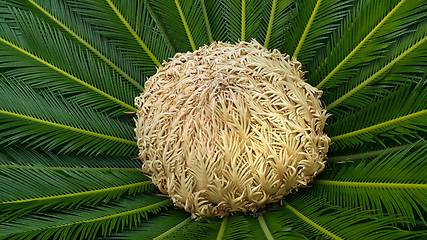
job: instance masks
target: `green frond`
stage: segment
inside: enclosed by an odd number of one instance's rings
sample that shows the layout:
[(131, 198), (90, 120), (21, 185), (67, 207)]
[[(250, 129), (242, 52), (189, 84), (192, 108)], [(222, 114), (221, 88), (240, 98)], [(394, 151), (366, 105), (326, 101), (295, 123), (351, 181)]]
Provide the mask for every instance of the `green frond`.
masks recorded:
[(369, 63), (379, 58), (385, 53), (388, 46), (392, 43), (400, 36), (410, 33), (413, 27), (417, 25), (425, 16), (425, 1), (419, 1), (394, 0), (386, 1), (376, 0), (374, 1), (360, 1), (352, 6), (349, 16), (342, 21), (337, 31), (333, 33), (325, 49), (318, 54), (318, 58), (311, 63), (308, 69), (310, 73), (309, 82), (321, 89), (335, 88), (352, 77), (357, 76), (361, 70), (361, 67), (369, 65)]
[[(167, 33), (164, 25), (161, 21), (158, 14), (157, 15), (151, 5), (150, 1), (146, 0), (144, 0), (145, 7), (149, 13), (154, 22), (155, 27), (157, 27), (160, 35), (162, 36), (170, 52), (169, 55), (172, 56), (176, 54), (176, 51), (174, 47), (170, 38), (172, 37), (168, 34)], [(160, 58), (164, 60), (167, 58)]]
[(335, 122), (326, 128), (326, 130), (334, 143), (333, 147), (352, 146), (359, 144), (365, 141), (372, 142), (382, 142), (381, 138), (387, 137), (397, 140), (398, 137), (406, 135), (412, 136), (416, 136), (418, 132), (424, 131), (427, 121), (427, 90), (426, 86), (427, 82), (424, 80), (412, 87), (411, 85), (402, 87), (396, 90), (388, 96), (377, 101), (369, 106)]
[(296, 58), (298, 58), (297, 57), (308, 34), (313, 23), (322, 2), (322, 0), (317, 0), (317, 1), (312, 12), (308, 21), (306, 25), (303, 33), (293, 54), (291, 55)]
[(107, 65), (100, 63), (91, 55), (77, 47), (60, 33), (47, 25), (33, 14), (16, 9), (11, 9), (14, 18), (18, 20), (19, 25), (0, 23), (0, 48), (2, 52), (0, 69), (6, 69), (2, 74), (20, 79), (35, 87), (49, 87), (53, 90), (59, 92), (80, 104), (106, 110), (114, 110), (113, 114), (120, 114), (124, 111), (137, 111), (133, 106), (133, 96), (139, 92), (108, 69)]
[[(144, 89), (142, 86), (131, 77), (115, 64), (100, 52), (93, 46), (78, 35), (74, 31), (69, 28), (63, 23), (58, 19), (47, 11), (41, 6), (39, 4), (32, 0), (27, 0), (49, 18), (61, 27), (61, 28), (72, 36), (90, 50), (101, 59), (104, 61), (111, 67), (118, 72), (126, 79), (131, 83), (136, 86), (139, 90), (143, 91)], [(54, 9), (58, 9), (57, 5)], [(60, 14), (63, 16), (64, 14), (65, 13)]]
[(185, 17), (180, 5), (180, 4), (178, 0), (174, 0), (176, 5), (176, 7), (179, 13), (182, 23), (187, 34), (188, 39), (190, 43), (192, 50), (195, 51), (196, 49), (196, 47), (189, 28)]
[(13, 144), (15, 145), (4, 146), (0, 146), (0, 168), (36, 168), (38, 167), (28, 165), (40, 164), (51, 170), (55, 171), (72, 170), (77, 171), (88, 168), (103, 172), (115, 171), (134, 172), (141, 172), (136, 168), (141, 168), (141, 162), (128, 156), (106, 156), (101, 154), (95, 155), (88, 155), (67, 153), (58, 154), (53, 151), (47, 151), (36, 149), (23, 148), (20, 144)]
[(99, 239), (110, 239), (131, 240), (150, 239), (159, 240), (163, 239), (167, 239), (172, 236), (183, 227), (193, 222), (189, 214), (184, 211), (176, 210), (170, 210), (166, 212), (162, 212), (146, 221), (141, 222), (135, 229), (130, 230), (126, 230), (122, 232), (114, 234), (107, 238), (96, 238)]
[[(164, 31), (156, 25), (157, 18), (149, 13), (152, 9), (141, 1), (112, 1), (71, 1), (63, 3), (71, 14), (86, 26), (88, 30), (93, 32), (92, 35), (99, 36), (103, 45), (118, 51), (118, 55), (123, 58), (122, 62), (135, 68), (138, 72), (142, 71), (144, 74), (141, 79), (140, 83), (143, 84), (146, 78), (155, 73), (156, 67), (160, 66), (161, 62), (171, 56), (174, 51), (170, 46), (168, 36), (164, 35)], [(79, 24), (73, 24), (74, 28), (79, 28)], [(59, 2), (65, 2), (61, 0), (55, 0)], [(126, 66), (120, 67), (125, 68)]]
[(158, 67), (161, 65), (159, 61), (153, 54), (150, 50), (138, 35), (132, 27), (128, 22), (123, 16), (112, 1), (110, 0), (106, 0), (106, 1), (109, 5), (115, 14), (120, 20), (123, 24), (129, 31), (134, 38), (143, 49), (150, 58)]
[(82, 239), (93, 238), (98, 233), (105, 236), (123, 229), (131, 227), (140, 223), (143, 219), (147, 219), (149, 213), (157, 213), (161, 210), (171, 205), (171, 200), (159, 197), (146, 195), (139, 195), (132, 198), (123, 198), (118, 202), (114, 202), (94, 207), (79, 208), (78, 210), (59, 210), (43, 213), (31, 214), (9, 222), (0, 223), (0, 239), (33, 239), (37, 237), (40, 239), (74, 239)]
[(169, 1), (163, 0), (161, 1), (151, 1), (154, 10), (159, 14), (169, 33), (173, 37), (175, 46), (180, 52), (193, 51), (199, 47), (209, 43), (205, 19), (200, 1), (181, 0)]
[(8, 80), (8, 82), (0, 81), (0, 123), (0, 138), (4, 138), (1, 144), (22, 141), (33, 147), (42, 147), (48, 149), (60, 148), (60, 151), (68, 152), (74, 150), (84, 151), (90, 153), (99, 153), (103, 152), (110, 153), (127, 155), (135, 152), (136, 148), (136, 144), (133, 140), (132, 126), (110, 118), (103, 114), (97, 113), (91, 110), (78, 107), (62, 101), (54, 96), (50, 92), (46, 92), (42, 95), (38, 94), (27, 86), (17, 81)]
[(290, 21), (290, 26), (286, 33), (287, 37), (286, 41), (283, 45), (283, 51), (282, 51), (299, 58), (297, 60), (304, 64), (311, 60), (315, 55), (316, 51), (320, 48), (325, 46), (325, 41), (332, 32), (337, 29), (339, 22), (343, 20), (348, 14), (348, 9), (352, 1), (341, 1), (337, 0), (331, 1), (311, 0), (309, 1), (295, 1), (295, 12), (293, 17)]
[(0, 194), (0, 218), (2, 222), (34, 211), (36, 212), (54, 208), (75, 207), (82, 205), (94, 205), (101, 201), (105, 203), (113, 199), (117, 199), (124, 194), (134, 194), (152, 189), (151, 181), (141, 172), (126, 172), (116, 171), (102, 172), (95, 170), (86, 168), (82, 169), (55, 171), (39, 164), (26, 166), (12, 165), (14, 168), (0, 167), (0, 183), (2, 186), (2, 191)]
[(208, 15), (206, 5), (204, 0), (200, 0), (201, 7), (203, 11), (203, 15), (206, 27), (207, 35), (208, 35), (208, 39), (210, 43), (214, 41), (213, 38)]
[(271, 228), (274, 237), (283, 232), (283, 229), (290, 228), (294, 231), (302, 233), (306, 236), (312, 238), (324, 236), (330, 239), (401, 239), (409, 239), (418, 237), (427, 236), (422, 232), (411, 232), (402, 230), (395, 227), (388, 226), (394, 219), (390, 217), (386, 218), (378, 218), (378, 216), (372, 215), (365, 211), (359, 211), (335, 207), (329, 205), (319, 198), (309, 196), (300, 194), (297, 194), (283, 202), (283, 206), (277, 207), (275, 211), (268, 211), (264, 216), (265, 219), (278, 222), (282, 229)]
[(155, 74), (156, 68), (160, 66), (161, 62), (171, 56), (174, 51), (169, 44), (170, 40), (168, 36), (164, 34), (164, 29), (157, 26), (158, 17), (152, 14), (151, 4), (147, 7), (144, 1), (118, 1), (114, 0), (102, 1), (95, 1), (86, 0), (77, 2), (73, 1), (66, 2), (72, 10), (78, 16), (97, 33), (106, 38), (109, 39), (108, 43), (118, 48), (123, 56), (132, 64), (136, 66), (148, 76)]
[(21, 0), (8, 0), (8, 5), (23, 9), (30, 11), (52, 25), (57, 25), (61, 31), (71, 39), (73, 39), (83, 47), (89, 50), (102, 61), (106, 63), (128, 81), (141, 91), (143, 91), (142, 83), (144, 82), (144, 74), (138, 70), (133, 65), (128, 63), (117, 49), (111, 46), (107, 46), (99, 34), (91, 28), (91, 26), (82, 21), (83, 20), (62, 1), (58, 0), (47, 1), (35, 0), (19, 1)]
[(258, 218), (260, 225), (262, 229), (267, 240), (272, 240), (274, 239), (265, 221), (263, 216), (261, 214)]
[(293, 1), (291, 0), (282, 1), (272, 0), (269, 5), (265, 7), (265, 9), (262, 14), (261, 19), (260, 28), (258, 32), (258, 38), (260, 42), (264, 41), (264, 47), (271, 49), (278, 49), (282, 48), (283, 44), (286, 44), (285, 34), (292, 18), (292, 13)]
[(214, 239), (218, 240), (225, 239), (253, 239), (249, 233), (250, 229), (250, 225), (241, 214), (237, 214), (235, 215), (226, 217), (221, 219), (215, 218), (208, 218), (197, 221), (194, 221), (182, 228), (170, 237), (174, 239)]
[(424, 175), (427, 170), (427, 146), (425, 145), (417, 150), (413, 151), (411, 146), (393, 154), (385, 153), (370, 161), (366, 160), (360, 161), (356, 163), (350, 163), (337, 165), (332, 171), (321, 175), (314, 181), (314, 185), (311, 190), (314, 195), (323, 197), (334, 204), (346, 207), (357, 207), (376, 212), (382, 215), (400, 216), (414, 224), (419, 219), (425, 223), (427, 207), (425, 199), (427, 199), (427, 180)]
[(271, 34), (275, 17), (276, 14), (277, 0), (273, 0), (272, 4), (271, 5), (270, 15), (268, 23), (267, 31), (265, 36), (264, 47), (267, 48), (268, 48), (269, 43), (271, 36)]
[[(394, 145), (390, 144), (382, 143), (380, 147), (375, 146), (371, 143), (366, 143), (364, 147), (363, 145), (359, 147), (357, 153), (352, 153), (349, 147), (344, 147), (340, 149), (336, 148), (331, 153), (332, 157), (328, 157), (327, 162), (332, 163), (341, 163), (358, 161), (364, 159), (372, 159), (384, 153), (390, 153), (397, 152), (403, 149), (413, 146), (413, 148), (418, 148), (426, 145), (426, 142), (423, 140), (415, 143), (411, 143), (403, 145), (399, 145), (394, 147), (391, 147)], [(383, 145), (390, 146), (385, 149)]]
[[(376, 93), (384, 91), (379, 87), (368, 87), (374, 84), (381, 84), (385, 85), (400, 84), (407, 82), (410, 77), (418, 74), (419, 79), (421, 74), (424, 74), (427, 61), (423, 60), (427, 57), (427, 21), (416, 28), (414, 33), (399, 39), (396, 43), (392, 44), (384, 58), (378, 60), (374, 63), (364, 68), (360, 75), (353, 79), (344, 87), (340, 87), (336, 90), (331, 90), (328, 99), (335, 99), (325, 108), (329, 110), (333, 109), (339, 106), (359, 107), (363, 104), (363, 100), (375, 95)], [(425, 15), (427, 18), (427, 10)], [(411, 75), (406, 74), (411, 72)]]
[(251, 41), (252, 38), (257, 38), (260, 24), (261, 24), (262, 11), (266, 5), (266, 1), (253, 0), (241, 1), (233, 0), (224, 2), (224, 16), (225, 26), (224, 26), (227, 30), (228, 39), (227, 40), (233, 43), (239, 40), (246, 41)]

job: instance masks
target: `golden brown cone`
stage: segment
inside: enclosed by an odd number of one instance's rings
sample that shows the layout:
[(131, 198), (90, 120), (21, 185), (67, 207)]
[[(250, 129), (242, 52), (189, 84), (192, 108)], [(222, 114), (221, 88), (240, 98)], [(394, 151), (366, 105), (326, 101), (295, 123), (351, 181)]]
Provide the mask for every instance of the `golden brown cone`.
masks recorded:
[(320, 102), (321, 91), (304, 82), (300, 63), (286, 55), (282, 55), (278, 50), (269, 51), (254, 40), (250, 42), (240, 42), (234, 45), (217, 41), (194, 52), (179, 53), (162, 67), (145, 84), (145, 92), (134, 100), (138, 110), (135, 130), (139, 148), (139, 157), (143, 163), (142, 170), (151, 176), (152, 182), (164, 193), (171, 197), (175, 205), (191, 213), (194, 218), (206, 215), (223, 217), (237, 211), (254, 212), (270, 203), (279, 201), (286, 195), (309, 183), (323, 168), (330, 141), (323, 131), (327, 115)]

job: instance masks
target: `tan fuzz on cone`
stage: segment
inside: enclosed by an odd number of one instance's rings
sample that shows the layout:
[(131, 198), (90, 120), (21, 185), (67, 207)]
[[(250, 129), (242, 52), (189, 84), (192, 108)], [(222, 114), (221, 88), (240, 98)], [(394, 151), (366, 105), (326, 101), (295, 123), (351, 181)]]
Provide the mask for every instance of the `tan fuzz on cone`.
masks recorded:
[(240, 42), (234, 45), (217, 41), (194, 52), (178, 53), (145, 83), (145, 92), (134, 100), (138, 109), (135, 129), (143, 171), (151, 176), (152, 182), (164, 193), (169, 195), (176, 206), (190, 212), (194, 218), (204, 215), (218, 216), (222, 217), (234, 212), (254, 212), (270, 203), (279, 201), (286, 195), (309, 183), (320, 172), (324, 169), (324, 163), (330, 142), (330, 138), (322, 132), (328, 115), (321, 107), (320, 97), (323, 92), (304, 82), (300, 62), (292, 61), (288, 55), (283, 55), (277, 50), (269, 51), (254, 40), (250, 42)]

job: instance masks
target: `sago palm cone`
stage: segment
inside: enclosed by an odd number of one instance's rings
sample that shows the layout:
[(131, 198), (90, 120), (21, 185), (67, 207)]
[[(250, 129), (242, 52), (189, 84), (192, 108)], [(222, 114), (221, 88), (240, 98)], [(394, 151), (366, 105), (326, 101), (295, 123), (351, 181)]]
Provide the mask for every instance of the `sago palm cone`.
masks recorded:
[(281, 53), (277, 50), (269, 51), (254, 40), (250, 42), (240, 42), (234, 45), (217, 41), (194, 52), (178, 53), (169, 62), (165, 62), (145, 84), (145, 91), (135, 101), (137, 107), (136, 134), (143, 171), (151, 176), (152, 182), (164, 193), (169, 195), (176, 206), (189, 212), (196, 218), (202, 215), (225, 216), (237, 211), (254, 212), (270, 203), (279, 201), (286, 195), (309, 183), (317, 174), (323, 170), (330, 139), (323, 131), (327, 115), (319, 99), (323, 92), (304, 82), (300, 63)]

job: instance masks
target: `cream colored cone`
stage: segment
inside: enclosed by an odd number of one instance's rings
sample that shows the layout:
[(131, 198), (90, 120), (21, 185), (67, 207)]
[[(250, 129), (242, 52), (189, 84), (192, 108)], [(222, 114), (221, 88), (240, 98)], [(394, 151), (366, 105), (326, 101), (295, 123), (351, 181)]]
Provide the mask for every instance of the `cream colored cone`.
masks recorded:
[(320, 97), (323, 92), (304, 82), (300, 62), (292, 61), (288, 55), (283, 55), (277, 50), (269, 51), (253, 39), (252, 43), (240, 42), (235, 45), (219, 42), (200, 48), (194, 52), (178, 53), (145, 83), (145, 92), (134, 100), (138, 109), (135, 129), (143, 171), (151, 176), (152, 182), (164, 193), (171, 197), (175, 205), (191, 213), (195, 218), (202, 215), (225, 216), (237, 211), (254, 212), (270, 203), (279, 201), (286, 195), (311, 182), (314, 177), (323, 170), (330, 139), (323, 131), (328, 114), (321, 107)]

